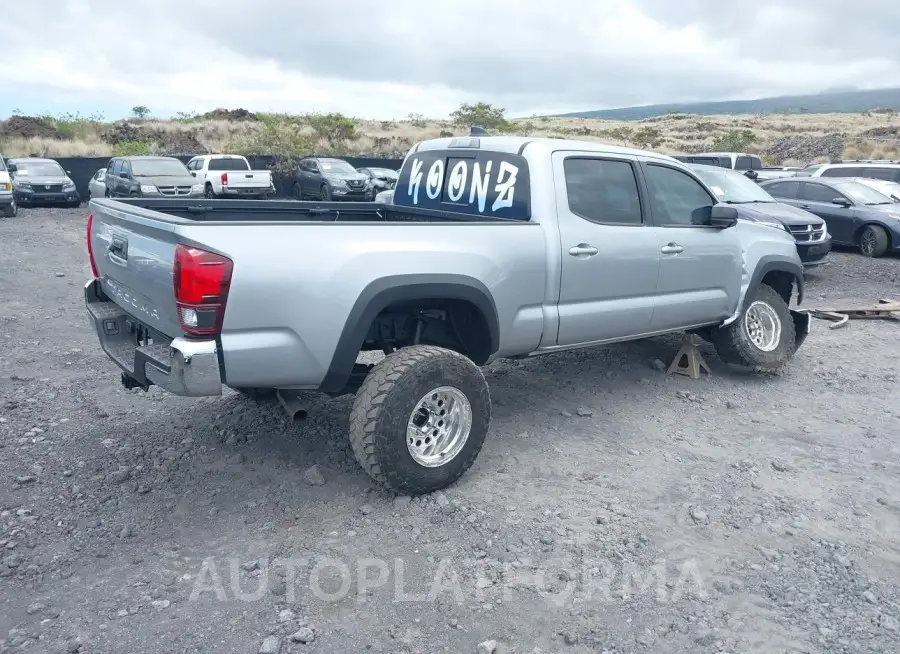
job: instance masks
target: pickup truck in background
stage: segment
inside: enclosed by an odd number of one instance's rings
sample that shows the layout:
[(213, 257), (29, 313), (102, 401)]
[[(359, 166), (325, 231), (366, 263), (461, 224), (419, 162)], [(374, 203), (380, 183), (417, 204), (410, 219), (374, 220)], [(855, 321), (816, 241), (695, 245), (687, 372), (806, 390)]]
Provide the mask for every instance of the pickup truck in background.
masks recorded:
[(712, 152), (708, 153), (699, 153), (687, 155), (676, 155), (675, 158), (684, 163), (715, 166), (741, 172), (753, 181), (793, 176), (798, 169), (786, 167), (764, 167), (759, 156), (755, 154), (734, 152)]
[[(158, 386), (181, 396), (219, 396), (224, 384), (252, 396), (289, 394), (305, 388), (335, 395), (356, 393), (350, 418), (349, 437), (358, 462), (375, 481), (395, 493), (420, 494), (443, 488), (458, 479), (474, 462), (488, 433), (492, 412), (489, 388), (480, 367), (499, 357), (520, 358), (687, 331), (709, 340), (724, 361), (762, 371), (779, 369), (790, 360), (809, 332), (809, 315), (788, 308), (793, 296), (801, 303), (805, 281), (793, 237), (780, 227), (738, 220), (736, 208), (718, 202), (712, 191), (684, 165), (669, 156), (576, 140), (501, 136), (433, 139), (415, 144), (404, 159), (392, 204), (273, 201), (91, 200), (86, 239), (93, 276), (84, 287), (86, 306), (102, 348), (121, 370), (126, 388)], [(382, 351), (386, 357), (370, 367), (357, 361), (361, 351)]]
[(191, 174), (203, 184), (205, 198), (227, 197), (257, 199), (267, 199), (276, 193), (271, 171), (267, 170), (252, 170), (248, 160), (241, 155), (225, 154), (198, 155), (188, 162), (187, 167)]

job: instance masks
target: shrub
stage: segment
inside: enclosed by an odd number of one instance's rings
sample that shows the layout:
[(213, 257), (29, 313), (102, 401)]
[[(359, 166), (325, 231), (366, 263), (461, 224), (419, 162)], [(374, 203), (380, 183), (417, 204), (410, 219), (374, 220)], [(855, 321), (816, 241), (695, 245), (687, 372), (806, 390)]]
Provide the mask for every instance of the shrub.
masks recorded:
[(258, 128), (254, 132), (233, 138), (226, 146), (227, 151), (245, 155), (272, 155), (276, 160), (275, 171), (281, 173), (290, 173), (299, 159), (312, 153), (317, 141), (316, 136), (305, 130), (303, 124), (298, 120), (271, 114), (259, 114)]
[(740, 152), (744, 151), (752, 144), (757, 142), (757, 138), (754, 132), (749, 129), (732, 129), (714, 136), (712, 147), (715, 151), (736, 152)]

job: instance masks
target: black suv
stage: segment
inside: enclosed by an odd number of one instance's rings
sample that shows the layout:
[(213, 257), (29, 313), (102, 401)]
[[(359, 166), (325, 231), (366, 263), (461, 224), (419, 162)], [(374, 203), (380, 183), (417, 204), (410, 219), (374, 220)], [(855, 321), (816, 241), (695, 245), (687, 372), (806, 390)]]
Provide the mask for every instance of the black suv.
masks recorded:
[(74, 183), (58, 162), (52, 159), (30, 157), (7, 159), (7, 168), (12, 179), (12, 188), (15, 201), (19, 206), (27, 206), (57, 204), (63, 204), (69, 207), (78, 207), (80, 203), (80, 196)]
[(196, 180), (181, 161), (173, 157), (151, 156), (112, 157), (108, 165), (105, 179), (106, 197), (201, 197), (205, 194), (203, 185)]
[(341, 159), (320, 157), (312, 157), (300, 160), (293, 176), (292, 195), (296, 200), (313, 199), (325, 201), (343, 200), (370, 201), (374, 200), (375, 191), (369, 176), (356, 170), (350, 163)]

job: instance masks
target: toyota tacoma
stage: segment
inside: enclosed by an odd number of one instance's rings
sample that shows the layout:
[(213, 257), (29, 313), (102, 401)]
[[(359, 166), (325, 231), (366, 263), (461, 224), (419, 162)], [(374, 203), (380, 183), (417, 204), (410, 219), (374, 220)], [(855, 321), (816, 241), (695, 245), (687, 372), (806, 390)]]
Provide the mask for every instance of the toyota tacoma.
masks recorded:
[[(452, 484), (473, 464), (488, 434), (492, 413), (489, 389), (481, 367), (496, 359), (527, 357), (687, 331), (709, 340), (724, 361), (757, 370), (778, 370), (792, 357), (809, 332), (809, 316), (788, 306), (803, 299), (803, 274), (794, 239), (782, 228), (743, 220), (680, 161), (659, 154), (573, 140), (472, 136), (429, 140), (414, 145), (404, 159), (392, 203), (154, 199), (91, 199), (86, 241), (93, 275), (84, 288), (86, 307), (103, 349), (119, 368), (128, 388), (158, 386), (182, 396), (216, 396), (226, 385), (255, 397), (307, 389), (333, 394), (356, 393), (349, 422), (350, 442), (360, 464), (375, 481), (395, 493), (423, 494)], [(361, 351), (383, 351), (384, 358), (372, 366), (357, 362)]]

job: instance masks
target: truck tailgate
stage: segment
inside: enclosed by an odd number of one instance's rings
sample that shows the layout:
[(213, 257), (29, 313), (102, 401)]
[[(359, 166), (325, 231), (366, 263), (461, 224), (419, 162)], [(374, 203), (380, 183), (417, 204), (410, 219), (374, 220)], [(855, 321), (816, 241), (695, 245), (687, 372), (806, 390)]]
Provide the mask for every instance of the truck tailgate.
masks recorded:
[(270, 173), (267, 171), (227, 171), (227, 184), (228, 188), (236, 189), (257, 188), (268, 188), (270, 184)]
[(176, 310), (173, 270), (177, 237), (176, 225), (141, 215), (145, 210), (130, 206), (128, 214), (110, 208), (95, 206), (97, 202), (92, 202), (89, 240), (103, 292), (120, 307), (139, 321), (169, 337), (182, 335)]

